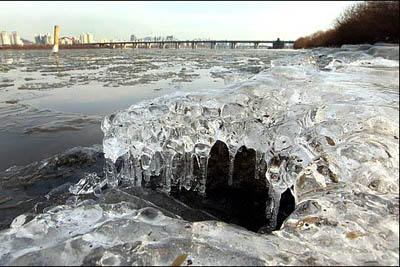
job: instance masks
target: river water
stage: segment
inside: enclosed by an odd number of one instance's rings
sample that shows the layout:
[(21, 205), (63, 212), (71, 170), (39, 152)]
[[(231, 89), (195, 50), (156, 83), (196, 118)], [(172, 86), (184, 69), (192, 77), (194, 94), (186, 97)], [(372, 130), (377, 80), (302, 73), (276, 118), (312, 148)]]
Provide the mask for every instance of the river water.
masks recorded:
[(268, 67), (272, 59), (285, 55), (297, 53), (292, 51), (252, 50), (231, 50), (227, 49), (215, 50), (204, 49), (198, 50), (135, 50), (92, 49), (88, 50), (63, 50), (57, 55), (53, 55), (47, 51), (0, 51), (0, 116), (2, 123), (0, 127), (0, 171), (15, 165), (24, 165), (54, 155), (74, 146), (88, 146), (101, 143), (103, 135), (100, 129), (100, 121), (106, 115), (125, 108), (140, 101), (180, 91), (184, 92), (223, 88), (231, 83), (248, 78), (263, 69)]
[(315, 49), (306, 51), (249, 49), (239, 50), (69, 50), (53, 55), (46, 51), (0, 51), (0, 171), (0, 210), (2, 214), (0, 238), (0, 264), (25, 264), (168, 265), (179, 262), (185, 264), (284, 265), (399, 265), (399, 45), (377, 44)]

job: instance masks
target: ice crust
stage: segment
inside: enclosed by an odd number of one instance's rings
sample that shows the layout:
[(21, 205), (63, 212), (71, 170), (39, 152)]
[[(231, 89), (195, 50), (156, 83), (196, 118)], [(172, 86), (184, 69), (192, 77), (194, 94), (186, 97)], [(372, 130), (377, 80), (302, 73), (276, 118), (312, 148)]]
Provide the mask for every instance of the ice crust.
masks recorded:
[[(232, 184), (235, 154), (243, 146), (256, 150), (256, 170), (253, 179), (266, 179), (272, 200), (267, 206), (266, 214), (274, 227), (281, 194), (289, 188), (293, 191), (294, 196), (297, 200), (300, 193), (296, 183), (302, 177), (315, 182), (317, 187), (324, 187), (333, 182), (358, 182), (368, 186), (372, 183), (382, 184), (378, 190), (385, 192), (398, 192), (398, 61), (371, 56), (369, 52), (372, 48), (376, 53), (390, 58), (396, 47), (378, 46), (368, 48), (345, 47), (338, 51), (326, 49), (316, 50), (293, 57), (287, 57), (272, 61), (271, 67), (248, 80), (218, 91), (209, 90), (198, 94), (178, 94), (147, 101), (106, 117), (101, 126), (104, 133), (103, 147), (106, 159), (106, 179), (109, 186), (115, 189), (121, 181), (127, 181), (136, 186), (148, 185), (151, 179), (157, 179), (157, 183), (167, 193), (174, 187), (197, 191), (204, 195), (206, 191), (208, 160), (211, 148), (218, 141), (224, 142), (229, 150), (230, 169), (228, 183)], [(198, 163), (200, 174), (197, 178), (193, 173), (193, 159)], [(260, 173), (266, 166), (266, 173)]]
[[(296, 201), (295, 211), (286, 219), (280, 230), (264, 235), (256, 234), (236, 226), (214, 221), (190, 223), (178, 218), (170, 218), (155, 208), (142, 208), (133, 203), (104, 204), (91, 200), (49, 209), (26, 224), (23, 217), (17, 217), (12, 228), (0, 232), (0, 265), (83, 265), (171, 265), (176, 258), (184, 254), (195, 265), (399, 265), (399, 61), (390, 59), (394, 50), (387, 50), (385, 45), (373, 46), (351, 46), (338, 49), (316, 49), (297, 56), (274, 60), (269, 68), (251, 78), (219, 91), (210, 91), (194, 94), (178, 94), (147, 101), (106, 117), (101, 125), (105, 135), (103, 147), (107, 163), (105, 181), (93, 174), (87, 175), (70, 190), (78, 194), (94, 193), (99, 194), (105, 183), (119, 194), (118, 184), (122, 182), (144, 187), (155, 178), (158, 186), (168, 193), (172, 187), (180, 187), (206, 194), (207, 162), (211, 148), (217, 140), (224, 142), (230, 151), (230, 163), (242, 145), (256, 150), (256, 172), (253, 179), (266, 179), (272, 199), (267, 206), (266, 214), (274, 225), (280, 196), (287, 188), (291, 189)], [(198, 178), (192, 172), (197, 161), (201, 171)], [(380, 52), (373, 55), (367, 52), (375, 47)]]
[(274, 265), (398, 265), (398, 233), (398, 206), (390, 206), (394, 196), (378, 195), (371, 191), (367, 193), (356, 184), (337, 184), (324, 191), (320, 191), (303, 197), (296, 210), (287, 220), (283, 229), (267, 235), (260, 235), (236, 226), (217, 221), (189, 222), (167, 216), (153, 207), (140, 208), (134, 203), (122, 202), (114, 204), (98, 204), (93, 201), (85, 201), (72, 205), (62, 205), (48, 210), (24, 225), (15, 221), (14, 227), (0, 233), (0, 265), (118, 265), (151, 266), (157, 265), (170, 266), (180, 255), (187, 255), (182, 265), (188, 265), (190, 260), (194, 266), (234, 265), (249, 266)]

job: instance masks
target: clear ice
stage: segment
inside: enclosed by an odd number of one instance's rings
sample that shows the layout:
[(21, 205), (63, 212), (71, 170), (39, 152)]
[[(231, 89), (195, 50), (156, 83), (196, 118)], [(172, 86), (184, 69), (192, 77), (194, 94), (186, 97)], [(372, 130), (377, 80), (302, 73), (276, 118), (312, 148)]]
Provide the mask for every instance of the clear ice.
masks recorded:
[[(136, 186), (143, 186), (156, 176), (158, 185), (166, 192), (170, 192), (172, 186), (197, 191), (204, 196), (206, 192), (207, 168), (211, 149), (218, 140), (225, 143), (229, 151), (229, 175), (228, 184), (232, 184), (235, 155), (242, 146), (256, 150), (256, 166), (255, 179), (266, 179), (270, 190), (271, 201), (267, 204), (266, 215), (273, 225), (276, 220), (281, 194), (289, 188), (297, 200), (301, 190), (296, 181), (312, 180), (320, 187), (326, 187), (328, 183), (355, 181), (368, 185), (377, 181), (383, 190), (398, 191), (398, 160), (398, 81), (398, 46), (345, 46), (341, 49), (318, 49), (295, 56), (271, 61), (271, 68), (263, 71), (246, 81), (240, 82), (223, 90), (209, 90), (195, 94), (177, 94), (146, 101), (106, 117), (101, 126), (104, 133), (103, 147), (106, 159), (106, 182), (113, 189), (122, 181), (127, 181)], [(194, 176), (193, 158), (200, 168), (200, 175)], [(176, 172), (173, 167), (183, 163), (184, 171)], [(266, 165), (266, 172), (259, 178), (259, 171)]]

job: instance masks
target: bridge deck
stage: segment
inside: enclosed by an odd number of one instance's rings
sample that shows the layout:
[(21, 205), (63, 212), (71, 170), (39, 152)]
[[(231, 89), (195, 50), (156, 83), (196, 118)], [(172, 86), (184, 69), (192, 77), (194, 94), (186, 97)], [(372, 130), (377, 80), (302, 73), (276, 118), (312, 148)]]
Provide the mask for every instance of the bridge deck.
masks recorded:
[[(169, 41), (131, 41), (111, 42), (107, 42), (99, 43), (101, 42), (84, 44), (82, 45), (117, 45), (138, 44), (189, 44), (187, 43), (194, 44), (207, 44), (228, 43), (233, 44), (245, 43), (264, 44), (269, 43), (273, 44), (277, 41), (261, 40), (205, 40), (193, 41), (189, 40), (183, 41), (173, 41), (167, 40)], [(293, 44), (295, 42), (293, 41), (285, 41), (281, 40), (279, 41), (286, 44), (289, 43)]]

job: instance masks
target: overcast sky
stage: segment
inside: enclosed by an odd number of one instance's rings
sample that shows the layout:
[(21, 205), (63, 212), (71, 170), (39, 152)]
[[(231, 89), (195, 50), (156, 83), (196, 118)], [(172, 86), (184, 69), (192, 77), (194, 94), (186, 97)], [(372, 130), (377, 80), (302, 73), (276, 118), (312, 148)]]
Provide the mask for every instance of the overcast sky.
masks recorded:
[(96, 40), (103, 38), (111, 39), (128, 40), (131, 34), (135, 34), (139, 39), (148, 36), (160, 36), (173, 35), (180, 40), (198, 38), (225, 39), (241, 39), (245, 40), (256, 39), (267, 40), (279, 38), (283, 40), (294, 40), (301, 36), (307, 35), (319, 30), (330, 28), (334, 19), (353, 2), (343, 1), (270, 2), (239, 2), (235, 1), (211, 2), (168, 2), (164, 1), (158, 2), (69, 2), (30, 2), (0, 1), (0, 30), (5, 30), (9, 32), (18, 31), (21, 37), (30, 40), (34, 40), (34, 34), (52, 32), (54, 25), (60, 25), (60, 36), (78, 36), (83, 32), (91, 32)]

